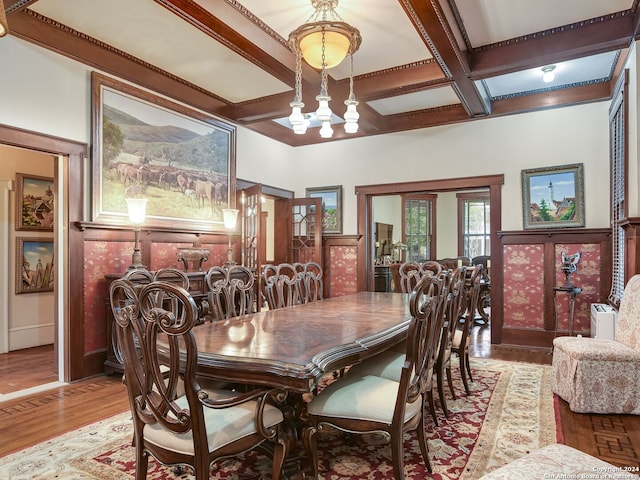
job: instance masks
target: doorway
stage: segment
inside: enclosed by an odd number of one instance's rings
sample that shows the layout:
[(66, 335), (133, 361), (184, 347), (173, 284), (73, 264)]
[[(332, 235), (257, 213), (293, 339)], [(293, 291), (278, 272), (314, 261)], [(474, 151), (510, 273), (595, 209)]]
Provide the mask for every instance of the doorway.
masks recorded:
[[(496, 175), (410, 182), (361, 186), (356, 186), (355, 190), (357, 198), (358, 252), (358, 290), (375, 291), (375, 225), (373, 203), (374, 197), (384, 195), (394, 195), (411, 194), (425, 192), (449, 192), (488, 189), (491, 208), (490, 213), (490, 245), (499, 246), (498, 233), (501, 229), (501, 188), (504, 183), (504, 174)], [(501, 305), (503, 281), (501, 252), (494, 251), (492, 258), (492, 277), (491, 304), (495, 306)], [(502, 316), (502, 310), (495, 307), (492, 311), (491, 326), (491, 343), (501, 344)]]
[[(82, 302), (70, 302), (70, 278), (82, 269), (82, 259), (79, 255), (73, 262), (69, 255), (69, 247), (70, 239), (79, 237), (77, 232), (71, 233), (69, 227), (73, 221), (81, 221), (85, 206), (83, 195), (85, 189), (84, 168), (87, 157), (87, 145), (73, 141), (7, 126), (0, 125), (0, 145), (20, 148), (41, 153), (53, 158), (54, 193), (56, 205), (55, 212), (55, 226), (52, 235), (54, 246), (54, 271), (53, 330), (54, 356), (57, 369), (58, 382), (68, 382), (82, 376), (78, 368), (72, 368), (72, 356), (82, 357), (84, 353), (84, 338)], [(72, 329), (72, 324), (80, 327)], [(74, 335), (69, 334), (73, 329)]]

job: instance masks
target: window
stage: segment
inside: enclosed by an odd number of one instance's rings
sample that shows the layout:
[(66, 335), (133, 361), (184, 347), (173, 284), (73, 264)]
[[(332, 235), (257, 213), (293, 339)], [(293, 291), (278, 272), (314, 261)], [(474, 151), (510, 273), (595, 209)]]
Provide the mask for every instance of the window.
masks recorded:
[(625, 280), (625, 232), (622, 224), (626, 219), (627, 214), (625, 205), (627, 194), (627, 141), (626, 128), (627, 106), (628, 102), (627, 95), (628, 71), (625, 71), (615, 89), (609, 114), (610, 136), (610, 178), (612, 238), (612, 285), (609, 300), (612, 305), (618, 307), (624, 290)]
[(462, 193), (457, 195), (458, 200), (459, 236), (459, 249), (460, 254), (471, 259), (478, 256), (485, 255), (490, 255), (490, 203), (489, 194), (484, 192), (477, 193)]
[(403, 238), (406, 245), (405, 261), (424, 261), (432, 259), (432, 254), (435, 250), (435, 234), (434, 232), (436, 195), (418, 194), (420, 195), (407, 195), (403, 197)]

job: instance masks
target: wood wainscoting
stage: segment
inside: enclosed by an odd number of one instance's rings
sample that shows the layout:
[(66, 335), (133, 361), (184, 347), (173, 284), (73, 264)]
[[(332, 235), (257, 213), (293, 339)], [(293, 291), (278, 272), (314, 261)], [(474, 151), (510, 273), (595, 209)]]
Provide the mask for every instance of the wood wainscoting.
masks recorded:
[[(568, 297), (560, 291), (554, 299), (554, 287), (565, 284), (565, 277), (561, 270), (560, 254), (563, 250), (567, 255), (582, 251), (582, 257), (577, 270), (571, 277), (572, 283), (583, 289), (575, 299), (574, 334), (590, 335), (590, 303), (606, 303), (611, 288), (612, 258), (611, 229), (547, 229), (549, 230), (498, 232), (500, 243), (498, 254), (502, 256), (502, 282), (492, 282), (492, 287), (498, 287), (492, 293), (492, 329), (499, 332), (499, 341), (494, 343), (550, 347), (555, 335), (565, 335), (569, 334)], [(496, 326), (494, 319), (501, 322)]]

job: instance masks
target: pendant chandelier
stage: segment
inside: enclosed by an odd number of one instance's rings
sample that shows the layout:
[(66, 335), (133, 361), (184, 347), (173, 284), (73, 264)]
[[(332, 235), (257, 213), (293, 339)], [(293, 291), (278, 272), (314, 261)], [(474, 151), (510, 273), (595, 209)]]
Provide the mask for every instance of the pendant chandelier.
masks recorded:
[(357, 133), (359, 115), (356, 109), (358, 104), (353, 91), (353, 55), (359, 48), (361, 41), (359, 30), (344, 22), (335, 10), (339, 0), (310, 0), (315, 10), (305, 23), (289, 34), (289, 44), (296, 56), (295, 95), (290, 105), (292, 112), (289, 119), (295, 134), (305, 134), (309, 123), (309, 118), (302, 113), (304, 106), (302, 99), (302, 62), (303, 58), (310, 66), (321, 70), (321, 85), (320, 92), (316, 99), (319, 105), (314, 115), (323, 123), (320, 132), (321, 137), (328, 138), (332, 136), (331, 118), (333, 114), (329, 106), (329, 102), (327, 69), (334, 67), (342, 62), (348, 54), (350, 58), (349, 97), (344, 102), (347, 107), (344, 117), (346, 133)]

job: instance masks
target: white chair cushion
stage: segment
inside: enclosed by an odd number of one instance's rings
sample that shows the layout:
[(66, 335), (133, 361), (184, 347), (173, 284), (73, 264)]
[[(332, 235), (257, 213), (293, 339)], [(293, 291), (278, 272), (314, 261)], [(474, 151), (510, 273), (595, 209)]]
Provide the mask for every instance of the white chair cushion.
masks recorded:
[(462, 341), (462, 334), (463, 334), (462, 330), (458, 329), (456, 329), (452, 340), (452, 348), (457, 349), (459, 349)]
[[(361, 377), (349, 375), (332, 383), (326, 388), (308, 404), (308, 412), (313, 415), (317, 415), (344, 418), (359, 419), (391, 424), (393, 417), (399, 386), (398, 382), (372, 375)], [(405, 412), (405, 422), (412, 418), (420, 413), (422, 403), (419, 399), (412, 403), (407, 404)]]
[[(209, 452), (256, 432), (254, 419), (256, 414), (256, 401), (250, 401), (233, 407), (218, 409), (203, 407)], [(192, 433), (178, 434), (170, 432), (158, 424), (144, 425), (143, 435), (147, 441), (160, 447), (186, 454), (193, 455), (194, 451)], [(268, 428), (284, 421), (281, 411), (274, 406), (266, 405), (264, 409), (264, 423)], [(176, 404), (183, 409), (188, 409), (188, 402), (186, 397), (181, 397), (176, 400)], [(219, 396), (224, 396), (225, 392), (215, 392)]]
[(348, 376), (355, 377), (355, 376), (362, 377), (369, 375), (373, 375), (398, 382), (400, 378), (402, 366), (405, 364), (406, 353), (393, 350), (388, 350), (351, 367), (348, 372)]

